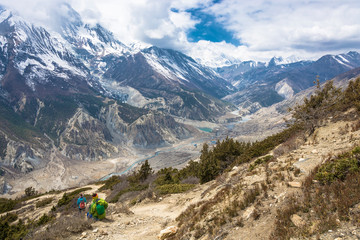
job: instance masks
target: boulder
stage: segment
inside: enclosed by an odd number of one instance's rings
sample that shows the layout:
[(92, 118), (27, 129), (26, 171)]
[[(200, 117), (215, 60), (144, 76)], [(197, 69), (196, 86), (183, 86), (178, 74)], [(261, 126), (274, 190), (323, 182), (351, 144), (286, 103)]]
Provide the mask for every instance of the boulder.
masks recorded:
[(297, 188), (301, 188), (302, 184), (301, 182), (297, 182), (293, 181), (295, 182), (288, 182), (289, 187)]
[(306, 222), (298, 215), (297, 214), (293, 214), (290, 218), (293, 224), (297, 227), (301, 227), (305, 226)]
[(255, 207), (254, 206), (250, 206), (243, 214), (242, 218), (245, 220), (248, 220), (253, 214), (255, 210)]
[(178, 229), (176, 226), (170, 226), (165, 229), (161, 230), (159, 236), (158, 234), (158, 239), (160, 240), (164, 240), (171, 236), (175, 235)]

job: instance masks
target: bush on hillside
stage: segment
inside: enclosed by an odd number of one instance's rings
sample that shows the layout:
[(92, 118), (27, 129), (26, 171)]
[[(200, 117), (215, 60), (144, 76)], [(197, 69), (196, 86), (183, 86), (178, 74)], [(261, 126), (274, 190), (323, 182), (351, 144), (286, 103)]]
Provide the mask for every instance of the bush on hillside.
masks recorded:
[(156, 180), (155, 178), (155, 183), (160, 186), (162, 185), (169, 184), (177, 184), (180, 182), (179, 177), (179, 171), (176, 169), (170, 167), (168, 168), (164, 168), (158, 171), (156, 175), (157, 175)]
[(36, 204), (36, 208), (44, 207), (45, 206), (49, 204), (53, 201), (53, 198), (44, 198), (44, 199), (37, 202)]
[(36, 188), (30, 187), (29, 187), (25, 189), (25, 196), (27, 197), (31, 197), (36, 195), (39, 193), (34, 189)]
[(119, 176), (113, 175), (115, 176), (112, 176), (108, 179), (104, 181), (103, 182), (103, 187), (102, 185), (99, 189), (99, 191), (107, 190), (110, 189), (108, 190), (113, 190), (114, 186), (118, 184), (122, 181), (124, 181), (124, 179), (123, 179)]
[(0, 198), (0, 213), (2, 213), (10, 211), (14, 209), (15, 207), (19, 202), (18, 200), (7, 199), (5, 198)]
[(153, 176), (153, 171), (147, 159), (141, 166), (139, 170), (134, 172), (130, 176), (125, 176), (113, 177), (105, 181), (105, 188), (110, 188), (111, 192), (107, 199), (107, 201), (112, 203), (116, 203), (123, 194), (131, 192), (140, 192), (149, 188), (149, 184), (152, 180), (151, 176)]
[[(334, 230), (338, 225), (338, 220), (353, 221), (353, 224), (358, 224), (360, 213), (350, 213), (350, 208), (360, 202), (360, 190), (359, 186), (360, 182), (360, 147), (356, 147), (353, 151), (347, 152), (328, 161), (314, 170), (305, 180), (302, 189), (302, 197), (297, 197), (290, 201), (281, 209), (277, 213), (274, 232), (273, 231), (271, 239), (289, 239), (292, 237), (308, 238), (314, 234), (318, 234), (330, 230)], [(297, 227), (293, 225), (290, 218), (293, 214), (297, 214), (307, 219), (307, 224), (302, 227)], [(320, 180), (318, 182), (313, 180)]]
[(27, 226), (20, 220), (17, 224), (13, 224), (13, 222), (17, 220), (18, 216), (16, 214), (10, 213), (12, 214), (7, 214), (1, 217), (0, 218), (0, 239), (5, 239), (3, 240), (9, 239), (14, 240), (23, 239), (23, 238), (28, 232)]
[(334, 159), (328, 161), (320, 167), (318, 171), (315, 176), (315, 179), (319, 180), (323, 184), (332, 182), (336, 180), (344, 181), (347, 175), (355, 172), (359, 172), (360, 166), (360, 147), (357, 147), (353, 149), (353, 151), (342, 155)]
[(72, 202), (76, 205), (75, 201), (76, 201), (80, 193), (85, 191), (93, 189), (91, 187), (87, 187), (85, 188), (81, 188), (76, 190), (69, 193), (64, 193), (61, 199), (60, 198), (56, 206), (60, 207), (64, 206), (68, 209), (70, 207), (70, 203)]
[(251, 171), (257, 167), (258, 166), (264, 163), (266, 163), (274, 159), (275, 158), (271, 155), (267, 155), (267, 156), (260, 158), (256, 160), (251, 164), (250, 163), (249, 170), (250, 171)]
[(52, 222), (46, 230), (47, 231), (36, 231), (36, 230), (29, 234), (28, 233), (27, 239), (37, 240), (50, 239), (67, 239), (72, 235), (81, 233), (87, 230), (92, 229), (91, 222), (87, 221), (86, 219), (74, 217), (62, 216), (61, 218), (56, 221)]
[(342, 98), (342, 103), (345, 109), (349, 108), (350, 107), (356, 107), (357, 110), (360, 111), (360, 78), (358, 78), (354, 81), (350, 81), (349, 84), (344, 93), (344, 95)]
[(131, 184), (135, 185), (139, 184), (143, 182), (150, 176), (153, 174), (153, 171), (147, 159), (141, 166), (139, 170), (131, 175), (127, 177), (127, 179), (130, 183)]

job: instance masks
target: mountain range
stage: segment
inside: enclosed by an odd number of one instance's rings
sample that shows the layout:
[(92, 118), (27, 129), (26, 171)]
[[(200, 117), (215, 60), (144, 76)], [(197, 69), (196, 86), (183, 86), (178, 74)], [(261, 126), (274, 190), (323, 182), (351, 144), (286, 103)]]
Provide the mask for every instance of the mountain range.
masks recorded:
[[(198, 64), (190, 58), (178, 52), (158, 49), (154, 47), (140, 51), (134, 51), (117, 41), (110, 32), (98, 25), (92, 27), (82, 23), (78, 15), (69, 5), (65, 5), (72, 17), (62, 20), (58, 33), (30, 23), (7, 10), (1, 9), (0, 17), (1, 87), (0, 93), (1, 121), (0, 134), (2, 163), (24, 172), (32, 170), (34, 166), (43, 165), (42, 159), (47, 159), (50, 148), (55, 148), (68, 158), (91, 161), (126, 154), (128, 148), (150, 148), (168, 145), (189, 136), (196, 130), (175, 121), (171, 115), (201, 119), (215, 117), (233, 108), (230, 104), (225, 103), (217, 98), (231, 92), (231, 85), (216, 75), (213, 71)], [(137, 79), (129, 79), (134, 75)], [(121, 72), (122, 67), (127, 71)], [(126, 102), (137, 104), (130, 105)]]
[(117, 39), (110, 31), (98, 24), (92, 25), (83, 22), (80, 15), (67, 4), (61, 4), (63, 11), (54, 15), (56, 27), (51, 28), (38, 25), (28, 21), (0, 6), (0, 161), (2, 165), (11, 167), (17, 171), (27, 172), (45, 165), (54, 149), (69, 159), (91, 161), (106, 159), (115, 156), (125, 156), (135, 149), (145, 149), (167, 146), (189, 137), (199, 130), (181, 123), (177, 119), (186, 119), (215, 122), (221, 116), (238, 108), (248, 113), (281, 101), (311, 86), (317, 75), (321, 82), (329, 79), (360, 65), (360, 54), (355, 52), (335, 56), (327, 55), (316, 61), (301, 61), (286, 63), (280, 58), (273, 58), (268, 64), (253, 61), (241, 62), (231, 66), (216, 69), (199, 64), (192, 58), (178, 51), (153, 46), (142, 48), (135, 46), (127, 46)]
[(352, 51), (345, 54), (335, 55), (326, 55), (315, 61), (303, 61), (287, 62), (280, 58), (272, 58), (268, 63), (251, 61), (247, 61), (237, 64), (220, 68), (217, 68), (217, 72), (235, 86), (239, 90), (235, 93), (227, 96), (223, 99), (229, 101), (236, 105), (246, 113), (251, 113), (258, 110), (262, 107), (266, 107), (292, 97), (297, 93), (315, 85), (317, 78), (321, 83), (333, 78), (338, 75), (360, 66), (360, 53)]

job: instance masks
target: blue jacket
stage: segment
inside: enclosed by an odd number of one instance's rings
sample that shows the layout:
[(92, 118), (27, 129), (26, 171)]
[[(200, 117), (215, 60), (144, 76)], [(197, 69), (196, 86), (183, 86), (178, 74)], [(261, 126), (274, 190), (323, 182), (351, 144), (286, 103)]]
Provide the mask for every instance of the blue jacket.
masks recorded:
[(87, 200), (85, 199), (87, 198), (81, 197), (79, 197), (77, 201), (77, 204), (80, 209), (80, 202), (84, 201), (86, 205)]

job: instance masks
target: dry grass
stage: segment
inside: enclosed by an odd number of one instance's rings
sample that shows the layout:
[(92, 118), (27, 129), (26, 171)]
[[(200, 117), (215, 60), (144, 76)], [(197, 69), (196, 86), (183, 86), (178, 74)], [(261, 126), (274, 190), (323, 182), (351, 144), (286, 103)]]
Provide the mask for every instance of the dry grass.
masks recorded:
[[(331, 169), (344, 165), (348, 159), (343, 157), (349, 155), (343, 154), (333, 161), (330, 161), (333, 157), (329, 156), (329, 161), (323, 165), (314, 169), (304, 181), (301, 195), (297, 196), (286, 203), (283, 208), (277, 212), (277, 218), (274, 231), (272, 234), (272, 239), (288, 239), (291, 237), (303, 237), (307, 238), (316, 233), (322, 233), (331, 229), (332, 230), (338, 226), (338, 221), (352, 221), (357, 224), (356, 218), (359, 214), (351, 212), (351, 208), (360, 202), (360, 173), (359, 169), (351, 171), (341, 172), (341, 174), (347, 174), (343, 177), (335, 177), (326, 182), (319, 181), (315, 180), (319, 173), (324, 174), (325, 169), (333, 174), (340, 174)], [(307, 219), (305, 227), (295, 227), (290, 220), (291, 215), (295, 213), (302, 216)], [(333, 162), (337, 162), (339, 165), (333, 165)], [(358, 160), (359, 158), (356, 152), (355, 156)], [(358, 150), (354, 149), (353, 153)], [(342, 165), (339, 163), (343, 160)], [(360, 165), (358, 161), (358, 168)]]
[(358, 131), (360, 128), (360, 120), (356, 120), (358, 121), (356, 122), (352, 125), (351, 130), (353, 132)]
[(41, 230), (43, 231), (36, 231), (33, 233), (28, 235), (26, 239), (36, 240), (53, 239), (66, 239), (70, 237), (71, 235), (76, 234), (82, 233), (84, 231), (90, 229), (92, 229), (92, 227), (89, 221), (88, 221), (83, 218), (71, 216), (64, 216), (66, 217), (62, 217), (52, 224), (48, 226), (46, 227), (48, 228)]
[[(261, 189), (266, 189), (268, 187), (256, 185), (254, 188), (243, 191), (241, 186), (232, 187), (231, 185), (225, 185), (225, 187), (221, 190), (211, 199), (207, 201), (203, 201), (190, 206), (177, 218), (179, 229), (179, 231), (173, 239), (189, 239), (184, 237), (185, 235), (197, 239), (202, 237), (205, 233), (212, 239), (221, 233), (221, 230), (225, 224), (230, 224), (233, 226), (244, 226), (243, 218), (239, 217), (241, 212), (254, 203), (261, 192)], [(252, 215), (255, 220), (259, 219), (260, 216), (260, 212), (256, 212)]]
[(297, 134), (295, 135), (287, 140), (287, 141), (283, 143), (273, 150), (274, 157), (276, 158), (292, 151), (298, 148), (304, 141), (302, 138), (299, 138), (299, 134)]

